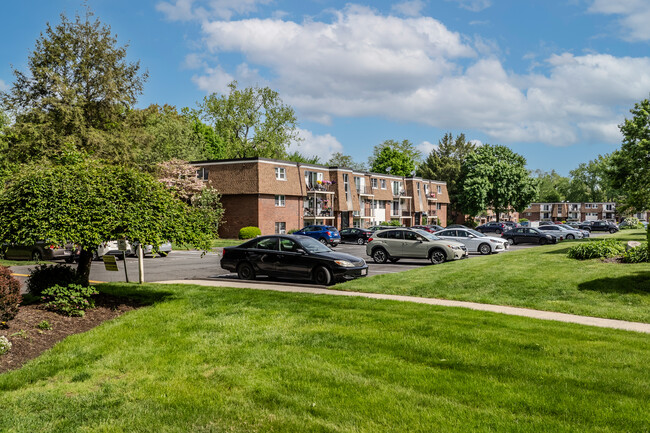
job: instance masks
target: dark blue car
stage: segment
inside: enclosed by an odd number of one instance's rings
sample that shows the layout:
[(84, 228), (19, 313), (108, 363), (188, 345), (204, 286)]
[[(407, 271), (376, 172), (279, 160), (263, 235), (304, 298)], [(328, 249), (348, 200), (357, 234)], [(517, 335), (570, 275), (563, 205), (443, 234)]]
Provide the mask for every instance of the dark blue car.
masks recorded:
[(309, 225), (298, 231), (293, 233), (295, 235), (302, 235), (311, 237), (326, 245), (337, 246), (341, 241), (341, 237), (339, 232), (336, 227), (332, 226), (320, 225)]

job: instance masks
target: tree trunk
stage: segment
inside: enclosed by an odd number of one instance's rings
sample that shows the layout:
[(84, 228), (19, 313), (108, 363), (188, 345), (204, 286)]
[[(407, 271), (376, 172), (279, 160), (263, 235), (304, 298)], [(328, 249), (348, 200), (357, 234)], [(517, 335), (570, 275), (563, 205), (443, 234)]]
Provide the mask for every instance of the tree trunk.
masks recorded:
[(77, 272), (80, 278), (80, 284), (87, 286), (89, 285), (89, 277), (93, 256), (92, 251), (82, 248), (80, 252), (79, 260), (77, 270)]

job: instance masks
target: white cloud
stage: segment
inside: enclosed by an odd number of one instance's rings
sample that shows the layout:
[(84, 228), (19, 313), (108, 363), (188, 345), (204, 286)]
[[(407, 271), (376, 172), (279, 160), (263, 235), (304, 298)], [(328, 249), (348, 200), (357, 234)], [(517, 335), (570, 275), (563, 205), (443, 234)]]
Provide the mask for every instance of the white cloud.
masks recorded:
[(410, 0), (399, 3), (392, 5), (391, 10), (395, 13), (410, 17), (415, 17), (420, 15), (422, 10), (425, 5), (424, 1), (420, 0)]
[(468, 141), (478, 147), (480, 147), (484, 145), (484, 143), (482, 141), (476, 139), (470, 140)]
[(1, 78), (0, 81), (0, 92), (2, 91), (6, 91), (10, 88), (9, 87)]
[(243, 15), (258, 11), (258, 4), (268, 4), (272, 0), (175, 0), (175, 2), (160, 2), (156, 4), (156, 9), (166, 15), (167, 19), (174, 21), (187, 21), (196, 19), (201, 20), (215, 18), (230, 20), (234, 15)]
[(620, 15), (621, 17), (618, 21), (619, 25), (623, 28), (623, 38), (632, 41), (646, 41), (650, 40), (650, 27), (648, 24), (650, 21), (650, 3), (646, 0), (594, 0), (588, 9), (589, 12), (610, 15)]
[(479, 12), (490, 7), (492, 3), (491, 0), (446, 0), (451, 1), (458, 3), (459, 7), (474, 12)]
[(423, 156), (423, 158), (426, 158), (431, 152), (433, 150), (438, 148), (438, 144), (434, 144), (428, 141), (424, 141), (417, 145), (416, 144), (416, 148), (420, 151)]
[[(340, 11), (334, 11), (331, 22), (308, 20), (301, 23), (276, 19), (248, 19), (236, 21), (205, 21), (202, 28), (208, 57), (224, 52), (238, 52), (246, 60), (233, 71), (217, 67), (206, 68), (193, 79), (206, 92), (222, 91), (233, 78), (242, 83), (266, 85), (278, 90), (284, 101), (295, 108), (301, 117), (327, 124), (337, 117), (378, 117), (401, 122), (415, 122), (443, 129), (481, 131), (496, 143), (541, 142), (556, 145), (567, 145), (581, 140), (618, 142), (613, 125), (620, 123), (632, 104), (647, 95), (650, 88), (650, 58), (617, 57), (595, 53), (580, 56), (564, 53), (535, 61), (544, 66), (534, 69), (541, 72), (519, 75), (505, 69), (494, 53), (500, 51), (495, 43), (476, 37), (471, 39), (450, 30), (431, 17), (403, 18), (381, 15), (371, 9), (358, 6), (348, 6)], [(269, 81), (264, 83), (257, 69), (264, 70)]]
[(332, 155), (334, 153), (343, 151), (343, 147), (339, 141), (333, 136), (329, 134), (321, 135), (314, 135), (311, 131), (298, 128), (298, 136), (303, 140), (298, 143), (292, 142), (288, 148), (288, 152), (292, 152), (297, 151), (306, 156), (317, 156), (323, 161), (327, 161)]

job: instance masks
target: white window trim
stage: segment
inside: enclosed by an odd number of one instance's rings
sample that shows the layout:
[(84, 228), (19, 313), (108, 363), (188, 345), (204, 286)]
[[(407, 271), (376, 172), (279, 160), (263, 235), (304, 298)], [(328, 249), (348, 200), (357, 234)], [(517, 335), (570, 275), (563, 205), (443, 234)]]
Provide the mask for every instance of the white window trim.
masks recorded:
[[(275, 174), (276, 180), (287, 181), (286, 168), (282, 167), (275, 167)], [(280, 175), (282, 172), (282, 176)]]
[[(276, 234), (286, 234), (286, 222), (275, 222), (275, 230)], [(279, 224), (284, 224), (284, 228), (280, 228)]]
[(285, 195), (275, 195), (275, 206), (278, 207), (285, 207), (286, 205), (286, 199)]

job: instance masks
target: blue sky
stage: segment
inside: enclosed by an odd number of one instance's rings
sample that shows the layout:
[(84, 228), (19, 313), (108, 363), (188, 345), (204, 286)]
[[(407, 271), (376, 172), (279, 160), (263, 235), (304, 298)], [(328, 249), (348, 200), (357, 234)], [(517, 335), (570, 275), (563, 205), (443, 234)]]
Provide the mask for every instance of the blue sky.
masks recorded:
[[(138, 104), (141, 108), (153, 103), (194, 107), (206, 94), (225, 91), (228, 83), (235, 78), (241, 86), (256, 85), (272, 87), (297, 112), (302, 139), (298, 151), (327, 159), (332, 152), (341, 151), (364, 163), (375, 145), (387, 139), (412, 141), (426, 154), (447, 131), (483, 143), (506, 145), (526, 157), (529, 169), (555, 170), (565, 175), (579, 164), (619, 148), (621, 139), (618, 127), (634, 104), (650, 95), (650, 1), (644, 0), (430, 0), (349, 2), (317, 0), (89, 0), (90, 5), (100, 19), (111, 26), (121, 44), (128, 43), (130, 60), (140, 60), (151, 76)], [(83, 9), (81, 0), (28, 0), (4, 3), (0, 20), (0, 90), (7, 90), (13, 81), (11, 66), (25, 71), (27, 58), (46, 22), (57, 23), (62, 12), (70, 16)]]

